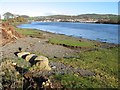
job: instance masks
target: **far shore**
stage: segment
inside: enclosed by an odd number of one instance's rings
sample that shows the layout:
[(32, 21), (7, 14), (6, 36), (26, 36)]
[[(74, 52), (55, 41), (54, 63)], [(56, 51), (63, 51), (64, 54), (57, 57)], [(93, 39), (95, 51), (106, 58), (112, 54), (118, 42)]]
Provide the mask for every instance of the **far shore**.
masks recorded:
[[(109, 24), (116, 25), (120, 25), (120, 23), (116, 23), (104, 22), (91, 22), (93, 21), (89, 22), (77, 22), (65, 21), (58, 21), (61, 22), (66, 22), (77, 23), (81, 23), (85, 24), (83, 23), (94, 24)], [(55, 22), (53, 21), (32, 21), (33, 22)], [(31, 23), (32, 22), (30, 21), (27, 23)]]

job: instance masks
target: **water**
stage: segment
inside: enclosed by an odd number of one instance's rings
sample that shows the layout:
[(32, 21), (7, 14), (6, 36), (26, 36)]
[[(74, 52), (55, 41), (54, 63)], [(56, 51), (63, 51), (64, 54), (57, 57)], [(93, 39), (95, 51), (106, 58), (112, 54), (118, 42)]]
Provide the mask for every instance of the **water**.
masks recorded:
[(23, 24), (17, 27), (22, 28), (29, 28), (41, 30), (50, 32), (55, 33), (63, 34), (72, 36), (85, 38), (88, 39), (95, 40), (103, 42), (113, 43), (118, 44), (118, 25), (106, 24), (96, 24), (84, 23), (80, 23), (64, 22), (33, 22), (29, 24)]

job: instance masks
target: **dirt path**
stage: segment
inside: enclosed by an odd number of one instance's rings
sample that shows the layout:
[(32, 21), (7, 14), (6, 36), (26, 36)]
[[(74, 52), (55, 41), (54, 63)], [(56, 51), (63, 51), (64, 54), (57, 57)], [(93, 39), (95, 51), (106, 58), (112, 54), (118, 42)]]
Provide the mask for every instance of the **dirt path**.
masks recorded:
[(40, 54), (45, 56), (53, 58), (54, 57), (60, 57), (58, 58), (67, 57), (71, 57), (75, 55), (76, 53), (77, 55), (77, 51), (76, 51), (72, 49), (67, 48), (59, 45), (53, 45), (49, 43), (46, 42), (49, 40), (45, 39), (35, 38), (28, 37), (24, 37), (26, 38), (21, 38), (13, 42), (9, 43), (2, 47), (3, 53), (3, 57), (6, 58), (15, 58), (14, 53), (15, 52), (18, 50), (18, 47), (22, 47), (24, 51), (28, 51), (32, 53)]

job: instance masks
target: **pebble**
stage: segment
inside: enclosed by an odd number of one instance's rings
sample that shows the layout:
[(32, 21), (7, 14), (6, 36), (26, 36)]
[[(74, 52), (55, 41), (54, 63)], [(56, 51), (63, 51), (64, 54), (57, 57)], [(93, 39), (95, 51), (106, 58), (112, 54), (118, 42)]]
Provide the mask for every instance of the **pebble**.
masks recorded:
[(56, 69), (56, 66), (54, 66), (50, 68), (55, 69)]

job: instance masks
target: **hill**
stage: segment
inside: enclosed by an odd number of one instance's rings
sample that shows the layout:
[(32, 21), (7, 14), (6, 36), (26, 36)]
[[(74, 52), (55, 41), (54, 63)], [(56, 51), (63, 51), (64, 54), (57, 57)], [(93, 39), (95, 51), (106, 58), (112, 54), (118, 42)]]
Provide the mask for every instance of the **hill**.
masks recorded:
[(67, 22), (85, 22), (89, 21), (99, 23), (109, 23), (116, 24), (120, 22), (119, 17), (118, 19), (119, 16), (118, 15), (108, 14), (82, 14), (80, 15), (75, 15), (77, 16), (73, 15), (72, 16), (70, 15), (56, 15), (46, 16), (42, 16), (34, 17), (33, 19), (36, 21), (54, 21), (65, 22), (69, 21)]

